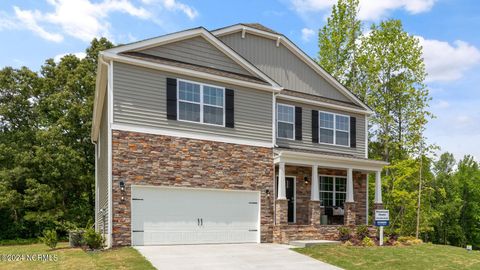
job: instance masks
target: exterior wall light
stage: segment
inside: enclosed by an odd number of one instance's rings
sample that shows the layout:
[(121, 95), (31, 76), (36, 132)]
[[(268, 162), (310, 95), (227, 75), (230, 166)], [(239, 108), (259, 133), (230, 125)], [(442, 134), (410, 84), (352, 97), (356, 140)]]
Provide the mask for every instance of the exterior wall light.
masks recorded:
[(119, 185), (120, 183), (120, 189), (122, 192), (125, 191), (125, 183), (122, 181), (120, 181)]
[(307, 186), (309, 184), (308, 177), (309, 176), (304, 176), (304, 182)]
[(268, 196), (266, 197), (270, 197), (270, 190), (268, 188), (265, 190), (265, 194)]

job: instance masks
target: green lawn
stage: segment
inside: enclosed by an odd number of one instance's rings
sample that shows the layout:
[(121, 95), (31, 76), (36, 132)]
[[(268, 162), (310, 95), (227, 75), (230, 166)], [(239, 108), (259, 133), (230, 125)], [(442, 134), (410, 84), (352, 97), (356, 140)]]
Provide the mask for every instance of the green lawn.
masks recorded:
[(347, 269), (368, 269), (372, 270), (379, 269), (385, 270), (390, 269), (408, 270), (415, 269), (434, 269), (438, 270), (453, 269), (480, 269), (480, 251), (467, 252), (464, 248), (429, 244), (420, 244), (422, 245), (397, 247), (348, 247), (336, 245), (320, 245), (308, 248), (303, 248), (293, 249), (296, 251), (322, 261)]
[(129, 247), (112, 249), (106, 251), (90, 252), (86, 252), (78, 248), (68, 248), (67, 243), (60, 243), (56, 249), (51, 251), (45, 245), (40, 244), (5, 246), (0, 246), (0, 256), (9, 254), (25, 255), (38, 254), (42, 254), (57, 255), (58, 260), (56, 262), (52, 261), (41, 262), (37, 261), (22, 261), (18, 262), (2, 261), (0, 257), (0, 269), (4, 270), (17, 269), (26, 269), (30, 270), (37, 269), (66, 269), (70, 270), (79, 269), (156, 269), (139, 253), (134, 249)]

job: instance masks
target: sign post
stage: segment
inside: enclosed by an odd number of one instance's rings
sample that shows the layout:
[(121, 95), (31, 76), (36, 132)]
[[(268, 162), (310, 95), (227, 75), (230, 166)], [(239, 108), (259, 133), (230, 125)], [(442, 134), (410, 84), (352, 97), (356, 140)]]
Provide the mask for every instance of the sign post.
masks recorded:
[(375, 226), (380, 227), (380, 246), (382, 246), (384, 241), (383, 233), (384, 226), (389, 226), (389, 210), (375, 210)]

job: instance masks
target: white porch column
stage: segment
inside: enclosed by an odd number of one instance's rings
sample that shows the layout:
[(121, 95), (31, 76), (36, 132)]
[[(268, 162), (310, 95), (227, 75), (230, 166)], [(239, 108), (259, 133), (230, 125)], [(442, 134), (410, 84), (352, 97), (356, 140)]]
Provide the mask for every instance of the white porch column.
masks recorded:
[(382, 204), (382, 196), (381, 179), (381, 171), (376, 171), (375, 188), (375, 196), (374, 203), (377, 204)]
[(281, 199), (285, 200), (286, 198), (286, 191), (285, 172), (285, 164), (284, 162), (280, 162), (279, 165), (279, 173), (278, 190), (278, 194), (277, 199)]
[(344, 202), (354, 202), (353, 183), (353, 170), (352, 168), (348, 168), (347, 171), (347, 185), (346, 190), (347, 192), (346, 197), (346, 201)]
[(311, 187), (311, 200), (314, 201), (319, 201), (319, 188), (318, 169), (318, 165), (314, 165), (312, 166)]

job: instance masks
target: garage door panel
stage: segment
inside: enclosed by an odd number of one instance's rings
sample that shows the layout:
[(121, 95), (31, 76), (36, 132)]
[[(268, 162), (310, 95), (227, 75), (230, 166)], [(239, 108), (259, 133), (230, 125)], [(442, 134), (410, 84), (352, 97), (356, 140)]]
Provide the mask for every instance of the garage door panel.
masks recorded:
[(259, 193), (255, 192), (175, 188), (141, 187), (135, 186), (132, 189), (132, 197), (137, 197), (143, 200), (132, 201), (132, 230), (144, 231), (140, 233), (133, 233), (132, 239), (133, 245), (189, 244), (210, 243), (224, 243), (257, 242), (259, 237), (258, 219), (259, 207), (258, 201)]

